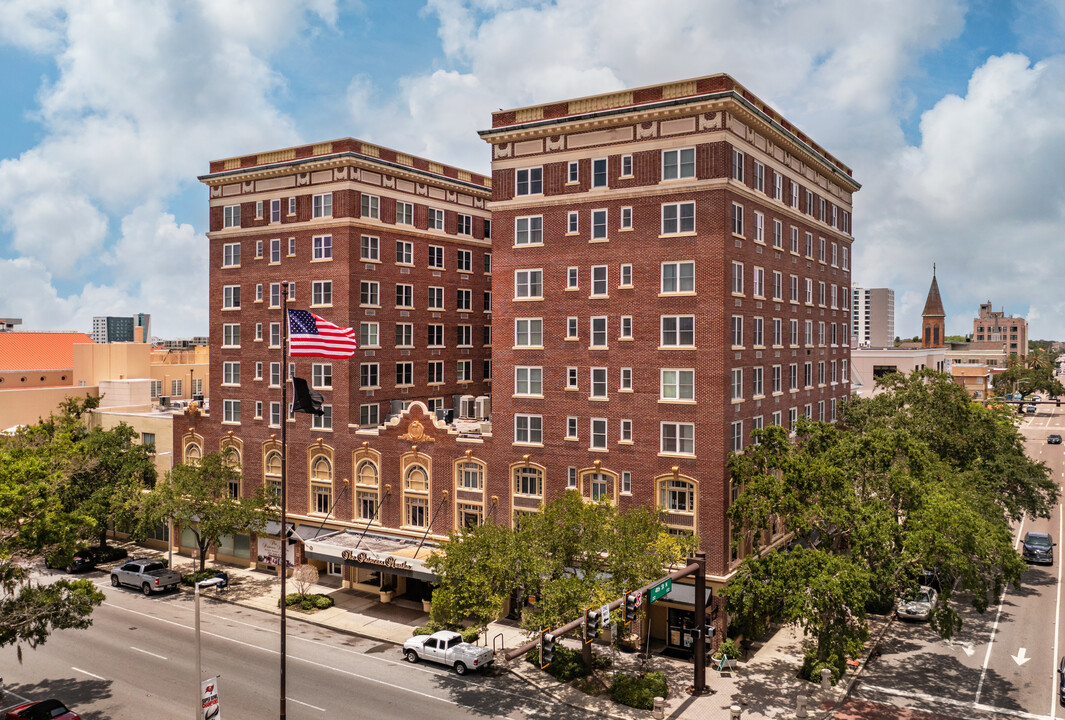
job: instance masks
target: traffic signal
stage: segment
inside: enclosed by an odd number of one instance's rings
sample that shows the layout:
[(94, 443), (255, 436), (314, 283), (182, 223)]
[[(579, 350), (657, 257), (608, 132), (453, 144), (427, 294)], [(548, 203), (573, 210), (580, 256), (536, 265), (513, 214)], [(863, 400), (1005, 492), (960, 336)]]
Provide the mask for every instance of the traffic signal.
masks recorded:
[(586, 607), (584, 629), (584, 643), (589, 645), (600, 633), (602, 620), (600, 610)]
[(541, 669), (547, 668), (553, 660), (555, 645), (555, 639), (548, 629), (542, 629), (540, 635), (540, 665)]
[(626, 592), (625, 596), (624, 607), (624, 619), (625, 623), (631, 623), (636, 619), (637, 611), (637, 593)]

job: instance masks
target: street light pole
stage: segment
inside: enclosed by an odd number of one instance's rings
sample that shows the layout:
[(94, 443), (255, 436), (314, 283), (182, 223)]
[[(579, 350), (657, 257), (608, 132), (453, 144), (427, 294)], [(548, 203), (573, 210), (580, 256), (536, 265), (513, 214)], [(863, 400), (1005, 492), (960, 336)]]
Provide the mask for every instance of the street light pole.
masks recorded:
[(223, 578), (215, 577), (194, 583), (195, 591), (195, 665), (196, 669), (195, 720), (202, 720), (201, 684), (202, 680), (201, 648), (200, 631), (200, 588), (224, 584)]

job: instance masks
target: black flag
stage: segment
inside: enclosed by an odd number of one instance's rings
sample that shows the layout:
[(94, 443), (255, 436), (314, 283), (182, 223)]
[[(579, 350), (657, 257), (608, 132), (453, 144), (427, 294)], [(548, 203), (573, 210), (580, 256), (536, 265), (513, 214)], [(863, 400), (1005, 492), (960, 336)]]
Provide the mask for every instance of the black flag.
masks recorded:
[(322, 407), (324, 400), (323, 395), (317, 391), (310, 388), (306, 380), (294, 376), (293, 381), (294, 395), (293, 412), (297, 412), (311, 414), (320, 416), (324, 415), (324, 411)]

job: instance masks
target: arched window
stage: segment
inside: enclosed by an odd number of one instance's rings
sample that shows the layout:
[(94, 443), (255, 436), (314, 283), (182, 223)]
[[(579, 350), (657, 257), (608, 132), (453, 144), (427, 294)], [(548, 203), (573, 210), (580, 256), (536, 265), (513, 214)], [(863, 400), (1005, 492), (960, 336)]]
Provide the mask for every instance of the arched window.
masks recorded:
[(454, 516), (456, 529), (475, 527), (483, 522), (485, 509), (484, 493), (485, 465), (480, 461), (472, 458), (472, 454), (468, 453), (465, 457), (455, 460), (453, 465), (455, 490), (455, 509)]
[(663, 476), (657, 479), (658, 493), (658, 507), (663, 513), (664, 520), (672, 533), (679, 534), (691, 534), (695, 532), (696, 520), (697, 489), (695, 482), (685, 476)]
[(281, 490), (282, 457), (279, 451), (270, 451), (267, 454), (264, 464), (264, 481), (269, 489), (273, 491), (276, 497), (280, 498)]
[(543, 493), (543, 473), (540, 468), (532, 466), (516, 466), (513, 471), (514, 487), (514, 494), (518, 495), (542, 497)]
[(194, 466), (198, 466), (202, 457), (202, 451), (198, 444), (191, 443), (185, 446), (185, 464)]
[(369, 521), (375, 517), (379, 500), (379, 473), (376, 464), (369, 460), (363, 460), (358, 465), (356, 471), (356, 516), (358, 520)]
[(472, 461), (463, 461), (458, 464), (457, 471), (457, 488), (467, 490), (482, 491), (484, 486), (484, 467), (481, 463)]
[(428, 526), (428, 497), (429, 489), (428, 474), (425, 468), (417, 463), (408, 467), (404, 473), (404, 524), (413, 527), (424, 528)]
[[(236, 447), (229, 446), (224, 450), (223, 459), (224, 464), (230, 469), (239, 474), (242, 468), (240, 453)], [(241, 489), (240, 477), (230, 479), (228, 488), (229, 496), (234, 499), (240, 497)]]
[(319, 514), (329, 514), (332, 507), (332, 466), (330, 461), (327, 457), (319, 455), (313, 458), (311, 464), (311, 512)]

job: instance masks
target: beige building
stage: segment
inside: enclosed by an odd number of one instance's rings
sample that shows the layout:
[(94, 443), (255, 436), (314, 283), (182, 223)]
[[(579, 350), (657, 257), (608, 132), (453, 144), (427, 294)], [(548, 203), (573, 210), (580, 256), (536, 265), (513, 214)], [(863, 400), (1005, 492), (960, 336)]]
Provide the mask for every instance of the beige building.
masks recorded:
[(977, 364), (968, 365), (953, 363), (948, 360), (948, 364), (954, 383), (963, 386), (975, 400), (983, 400), (990, 396), (991, 380), (993, 372), (989, 367)]
[(893, 346), (895, 334), (894, 321), (894, 309), (895, 305), (894, 290), (890, 288), (866, 288), (854, 287), (851, 291), (851, 318), (852, 330), (851, 339), (852, 347), (870, 347), (889, 348)]
[(872, 397), (881, 391), (875, 387), (877, 379), (894, 372), (908, 374), (916, 370), (929, 368), (942, 372), (947, 371), (947, 366), (944, 348), (858, 348), (851, 351), (851, 387), (853, 395), (861, 397)]
[(970, 350), (996, 351), (1004, 358), (1010, 355), (1019, 355), (1023, 361), (1028, 353), (1028, 323), (1024, 318), (1008, 315), (1001, 311), (993, 311), (991, 302), (989, 301), (980, 305), (979, 316), (973, 320), (973, 331)]

